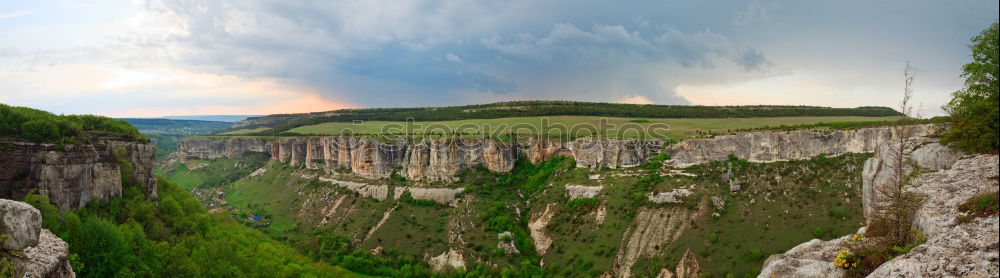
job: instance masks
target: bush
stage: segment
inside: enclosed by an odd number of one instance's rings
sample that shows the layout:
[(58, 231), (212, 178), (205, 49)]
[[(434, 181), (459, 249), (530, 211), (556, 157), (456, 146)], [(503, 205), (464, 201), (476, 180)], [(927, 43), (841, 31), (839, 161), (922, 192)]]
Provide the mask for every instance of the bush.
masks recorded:
[(815, 227), (813, 231), (813, 234), (815, 238), (823, 238), (824, 235), (826, 235), (826, 231), (821, 227)]
[(579, 198), (568, 201), (565, 206), (569, 211), (578, 212), (585, 211), (589, 211), (598, 205), (598, 201), (594, 198)]
[(750, 249), (745, 252), (744, 255), (744, 260), (748, 262), (758, 262), (763, 261), (764, 257), (765, 257), (762, 250), (754, 248), (755, 249)]

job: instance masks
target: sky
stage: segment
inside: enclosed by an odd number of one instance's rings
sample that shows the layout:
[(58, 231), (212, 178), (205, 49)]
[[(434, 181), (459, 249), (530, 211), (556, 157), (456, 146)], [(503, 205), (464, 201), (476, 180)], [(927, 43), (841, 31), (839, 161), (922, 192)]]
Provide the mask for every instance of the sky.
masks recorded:
[(926, 116), (940, 115), (952, 92), (962, 87), (961, 66), (970, 60), (969, 39), (998, 18), (998, 1), (847, 0), (843, 1), (594, 1), (580, 0), (438, 1), (424, 0), (264, 1), (260, 0), (36, 1), (0, 0), (0, 103), (37, 108), (61, 114), (96, 114), (117, 117), (152, 117), (174, 115), (268, 114), (314, 112), (345, 108), (439, 106), (473, 104), (515, 100), (556, 100), (699, 105), (781, 104), (844, 107), (869, 106), (897, 106), (903, 91), (903, 69), (908, 61), (916, 69), (915, 100)]

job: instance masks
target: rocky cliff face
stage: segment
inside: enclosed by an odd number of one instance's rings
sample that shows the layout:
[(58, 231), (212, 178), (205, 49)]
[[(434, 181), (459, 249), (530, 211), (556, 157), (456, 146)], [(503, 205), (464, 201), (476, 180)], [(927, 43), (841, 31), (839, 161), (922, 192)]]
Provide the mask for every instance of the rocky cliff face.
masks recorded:
[(20, 253), (7, 257), (13, 265), (13, 277), (76, 277), (68, 260), (68, 244), (57, 237), (46, 229), (41, 228), (41, 216), (38, 210), (26, 203), (4, 199), (0, 199), (0, 233), (8, 238), (2, 248)]
[(904, 150), (903, 167), (897, 167), (893, 165), (898, 162), (894, 157), (901, 146), (900, 142), (886, 142), (877, 149), (874, 157), (865, 162), (862, 174), (862, 188), (865, 219), (870, 219), (877, 211), (877, 202), (884, 201), (885, 197), (878, 193), (880, 188), (890, 185), (896, 177), (896, 169), (900, 168), (904, 170), (903, 176), (910, 175), (917, 167), (923, 172), (934, 172), (951, 168), (953, 164), (963, 156), (963, 152), (940, 145), (936, 140), (924, 137), (910, 138), (901, 144)]
[(177, 155), (185, 159), (205, 159), (236, 156), (248, 151), (261, 151), (270, 152), (273, 159), (286, 163), (330, 171), (338, 169), (348, 169), (356, 175), (369, 178), (386, 178), (395, 172), (411, 180), (438, 181), (452, 181), (459, 172), (481, 164), (493, 172), (506, 172), (511, 170), (518, 157), (522, 156), (535, 163), (557, 155), (566, 155), (576, 159), (578, 167), (597, 168), (601, 167), (614, 168), (638, 165), (659, 152), (663, 145), (663, 141), (651, 140), (580, 139), (568, 142), (534, 140), (524, 143), (505, 143), (487, 139), (427, 139), (416, 142), (401, 140), (386, 142), (371, 138), (334, 136), (334, 137), (283, 138), (270, 141), (254, 138), (213, 139), (209, 138), (186, 138), (179, 141)]
[[(721, 136), (709, 139), (686, 140), (670, 146), (667, 151), (672, 157), (671, 163), (680, 167), (713, 161), (724, 160), (731, 154), (748, 160), (752, 162), (767, 162), (797, 160), (814, 157), (821, 154), (832, 155), (837, 155), (845, 153), (873, 153), (879, 144), (897, 136), (891, 127), (881, 127), (852, 130), (840, 130), (827, 133), (808, 131), (801, 131), (757, 133)], [(913, 136), (923, 136), (931, 134), (935, 129), (933, 125), (915, 125), (906, 127)]]
[[(996, 215), (975, 218), (967, 222), (959, 222), (958, 205), (978, 193), (995, 192), (998, 186), (998, 155), (989, 155), (961, 158), (961, 154), (923, 138), (918, 138), (906, 154), (922, 171), (905, 190), (923, 197), (914, 215), (914, 228), (927, 237), (927, 242), (914, 248), (908, 253), (895, 258), (877, 268), (869, 277), (996, 277), (1000, 272), (998, 261), (1000, 234), (997, 226), (1000, 221)], [(851, 235), (829, 241), (814, 240), (800, 245), (785, 253), (772, 256), (766, 260), (759, 277), (841, 277), (844, 271), (833, 266), (834, 257)], [(865, 182), (864, 205), (866, 216), (884, 200), (873, 195), (875, 191), (869, 188), (884, 185), (885, 175), (891, 175), (891, 168), (885, 162), (888, 158), (883, 155), (889, 153), (899, 144), (886, 143), (880, 146), (876, 156), (867, 161), (864, 173)], [(858, 233), (865, 232), (863, 227)]]
[[(153, 145), (140, 143), (110, 140), (98, 140), (94, 143), (83, 145), (67, 145), (62, 148), (53, 144), (45, 144), (17, 141), (0, 141), (0, 197), (15, 199), (20, 199), (33, 190), (37, 193), (47, 196), (56, 206), (63, 210), (77, 208), (93, 200), (106, 199), (120, 195), (122, 191), (122, 173), (129, 175), (155, 199), (156, 185), (153, 173), (155, 151)], [(131, 165), (130, 169), (123, 172), (120, 165)], [(119, 159), (129, 162), (124, 164), (119, 163)]]

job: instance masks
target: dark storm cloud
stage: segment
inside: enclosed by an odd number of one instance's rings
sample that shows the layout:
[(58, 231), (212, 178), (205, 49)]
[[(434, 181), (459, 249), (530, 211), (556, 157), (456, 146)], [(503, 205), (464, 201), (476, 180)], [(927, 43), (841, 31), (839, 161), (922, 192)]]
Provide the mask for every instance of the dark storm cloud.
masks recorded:
[[(176, 42), (186, 46), (185, 63), (196, 67), (244, 76), (277, 77), (289, 82), (312, 87), (334, 99), (365, 106), (438, 105), (448, 101), (482, 102), (474, 100), (461, 100), (464, 93), (478, 93), (493, 97), (484, 101), (512, 98), (568, 98), (584, 100), (616, 101), (633, 95), (673, 103), (686, 103), (685, 99), (676, 96), (669, 85), (680, 81), (670, 79), (671, 71), (686, 68), (716, 68), (720, 63), (737, 65), (746, 71), (754, 71), (770, 63), (762, 52), (750, 46), (734, 43), (724, 35), (706, 30), (684, 32), (659, 20), (624, 14), (617, 25), (595, 21), (579, 26), (571, 22), (580, 20), (568, 17), (521, 14), (522, 3), (500, 4), (457, 3), (445, 1), (334, 2), (258, 1), (166, 1), (162, 9), (183, 19), (189, 33), (175, 38)], [(635, 72), (651, 67), (665, 70), (657, 74)]]

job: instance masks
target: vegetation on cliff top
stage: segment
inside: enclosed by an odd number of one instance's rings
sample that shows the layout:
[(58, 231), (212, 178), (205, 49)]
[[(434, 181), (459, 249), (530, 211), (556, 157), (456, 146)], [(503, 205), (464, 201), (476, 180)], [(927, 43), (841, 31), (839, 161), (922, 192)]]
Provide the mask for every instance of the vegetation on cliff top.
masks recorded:
[[(488, 137), (502, 140), (511, 135), (523, 136), (572, 139), (589, 136), (606, 136), (612, 138), (669, 138), (673, 140), (681, 140), (685, 138), (699, 137), (776, 129), (836, 129), (884, 126), (896, 119), (896, 116), (876, 117), (842, 116), (802, 117), (768, 117), (721, 119), (698, 118), (678, 119), (648, 119), (584, 116), (555, 116), (551, 117), (527, 117), (420, 122), (411, 123), (384, 121), (366, 121), (361, 123), (343, 122), (330, 122), (299, 127), (277, 134), (282, 135), (343, 135), (350, 134), (358, 136), (387, 134), (392, 135), (409, 133), (418, 137), (428, 134), (432, 136), (454, 136), (470, 138)], [(250, 130), (238, 130), (221, 135), (248, 134)]]
[(74, 143), (88, 132), (93, 132), (116, 136), (128, 140), (144, 142), (148, 142), (147, 138), (139, 133), (135, 127), (123, 121), (100, 116), (88, 115), (57, 115), (41, 110), (23, 107), (17, 107), (0, 104), (0, 137), (8, 137), (22, 138), (36, 142), (59, 143)]
[(246, 125), (237, 125), (238, 129), (268, 127), (280, 132), (301, 126), (330, 122), (352, 122), (357, 120), (372, 121), (446, 121), (476, 119), (491, 119), (517, 117), (557, 116), (588, 116), (642, 118), (744, 118), (767, 117), (820, 116), (863, 116), (870, 117), (899, 116), (898, 112), (890, 108), (880, 107), (837, 108), (808, 106), (769, 106), (765, 105), (745, 106), (697, 106), (675, 105), (648, 105), (562, 101), (514, 101), (477, 105), (438, 107), (346, 109), (305, 114), (279, 114), (249, 119), (243, 122)]

